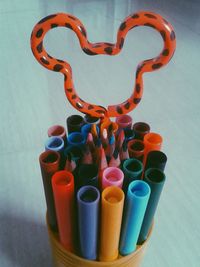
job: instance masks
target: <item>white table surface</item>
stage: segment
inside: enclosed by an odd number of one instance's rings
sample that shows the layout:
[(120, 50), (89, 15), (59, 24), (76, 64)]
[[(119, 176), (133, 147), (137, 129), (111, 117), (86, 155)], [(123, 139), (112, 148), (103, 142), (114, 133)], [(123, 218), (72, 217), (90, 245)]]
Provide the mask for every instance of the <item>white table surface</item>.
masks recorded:
[[(144, 9), (159, 13), (173, 24), (177, 37), (177, 49), (173, 60), (164, 68), (156, 72), (144, 75), (144, 96), (139, 106), (131, 113), (134, 121), (147, 121), (151, 126), (152, 130), (161, 134), (164, 139), (163, 151), (168, 155), (168, 161), (166, 172), (167, 180), (155, 218), (155, 228), (144, 259), (142, 267), (200, 267), (200, 178), (199, 174), (200, 160), (200, 45), (200, 1), (149, 0), (121, 1), (90, 0), (57, 1), (39, 0), (0, 0), (0, 160), (0, 267), (51, 267), (51, 255), (45, 223), (45, 213), (46, 207), (38, 161), (38, 157), (43, 149), (47, 128), (54, 124), (61, 124), (65, 126), (65, 118), (75, 111), (66, 100), (63, 87), (63, 78), (60, 74), (49, 71), (40, 66), (31, 53), (29, 38), (33, 27), (42, 17), (57, 12), (71, 13), (81, 19), (88, 32), (88, 37), (91, 42), (115, 42), (117, 29), (124, 18), (131, 13)], [(90, 57), (83, 53), (75, 36), (69, 29), (54, 29), (47, 36), (45, 44), (50, 54), (64, 60), (68, 60), (73, 68), (75, 86), (81, 97), (89, 101), (103, 105), (118, 103), (126, 99), (132, 90), (136, 65), (139, 61), (157, 55), (162, 47), (161, 38), (155, 31), (147, 27), (140, 27), (129, 33), (121, 54), (115, 57), (102, 56)]]

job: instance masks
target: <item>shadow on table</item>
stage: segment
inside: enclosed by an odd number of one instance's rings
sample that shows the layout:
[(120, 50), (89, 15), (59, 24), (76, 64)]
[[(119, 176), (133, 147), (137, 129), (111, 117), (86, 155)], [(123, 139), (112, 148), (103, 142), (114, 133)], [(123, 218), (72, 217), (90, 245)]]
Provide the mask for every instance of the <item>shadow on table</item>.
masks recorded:
[(8, 262), (12, 263), (8, 266), (17, 267), (51, 267), (51, 253), (48, 240), (48, 236), (46, 226), (25, 218), (17, 217), (16, 215), (0, 214), (0, 252), (1, 256), (0, 262), (2, 267), (7, 267), (4, 262)]

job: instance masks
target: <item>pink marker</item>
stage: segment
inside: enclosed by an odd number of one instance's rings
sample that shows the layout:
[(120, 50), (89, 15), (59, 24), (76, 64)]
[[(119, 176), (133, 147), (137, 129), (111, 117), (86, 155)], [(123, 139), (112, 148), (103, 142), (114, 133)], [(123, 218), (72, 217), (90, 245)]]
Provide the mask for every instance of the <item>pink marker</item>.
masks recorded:
[(124, 178), (124, 174), (123, 173), (119, 168), (115, 167), (108, 167), (103, 171), (102, 182), (102, 190), (109, 186), (116, 186), (120, 188), (122, 188)]
[(116, 123), (118, 124), (119, 128), (124, 128), (122, 129), (127, 128), (131, 128), (132, 126), (132, 117), (126, 114), (125, 114), (123, 115), (122, 115), (116, 118)]
[(60, 125), (53, 125), (53, 126), (49, 128), (47, 133), (49, 137), (53, 136), (57, 136), (61, 137), (65, 142), (66, 138), (66, 132), (64, 127)]

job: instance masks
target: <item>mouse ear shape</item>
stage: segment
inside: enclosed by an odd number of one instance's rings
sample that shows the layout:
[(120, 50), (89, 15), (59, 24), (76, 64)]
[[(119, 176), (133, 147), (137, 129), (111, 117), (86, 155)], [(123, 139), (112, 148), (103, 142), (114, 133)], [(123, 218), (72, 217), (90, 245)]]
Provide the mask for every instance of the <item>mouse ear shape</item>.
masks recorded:
[[(142, 75), (146, 72), (150, 72), (159, 69), (168, 63), (172, 57), (174, 53), (176, 45), (175, 34), (171, 25), (163, 18), (159, 15), (151, 12), (143, 11), (128, 16), (120, 25), (117, 36), (117, 42), (114, 44), (102, 42), (103, 43), (90, 43), (87, 38), (87, 33), (84, 26), (79, 19), (69, 14), (59, 13), (50, 15), (44, 18), (37, 23), (34, 28), (31, 35), (31, 46), (33, 54), (40, 64), (46, 68), (54, 71), (63, 73), (64, 77), (64, 86), (66, 95), (69, 101), (73, 106), (75, 108), (81, 112), (94, 117), (98, 117), (102, 118), (107, 117), (116, 117), (131, 111), (136, 107), (142, 98), (143, 90), (143, 80)], [(58, 27), (67, 27), (75, 32), (79, 40), (82, 50), (89, 55), (98, 55), (102, 54), (111, 55), (115, 55), (119, 53), (123, 47), (126, 35), (129, 31), (138, 26), (148, 26), (153, 28), (159, 32), (163, 38), (164, 46), (162, 51), (157, 57), (140, 62), (137, 68), (135, 78), (135, 84), (131, 95), (125, 102), (118, 104), (109, 106), (106, 108), (102, 106), (88, 103), (81, 99), (76, 92), (73, 83), (71, 66), (65, 61), (54, 58), (47, 53), (43, 45), (43, 40), (47, 32), (53, 28)]]

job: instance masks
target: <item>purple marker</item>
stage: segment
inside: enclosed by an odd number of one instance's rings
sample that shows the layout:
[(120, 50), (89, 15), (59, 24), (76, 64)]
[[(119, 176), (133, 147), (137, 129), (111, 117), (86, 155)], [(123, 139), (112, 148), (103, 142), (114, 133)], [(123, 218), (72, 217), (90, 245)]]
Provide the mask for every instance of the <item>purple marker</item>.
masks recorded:
[(97, 258), (98, 248), (99, 214), (99, 210), (100, 194), (97, 188), (96, 188), (92, 186), (84, 186), (78, 191), (77, 196), (78, 218), (79, 237), (80, 243), (80, 253), (82, 257), (91, 260), (96, 260)]

